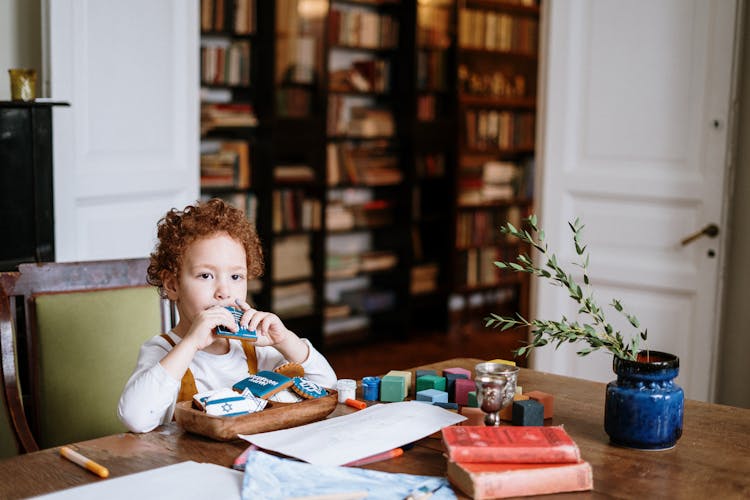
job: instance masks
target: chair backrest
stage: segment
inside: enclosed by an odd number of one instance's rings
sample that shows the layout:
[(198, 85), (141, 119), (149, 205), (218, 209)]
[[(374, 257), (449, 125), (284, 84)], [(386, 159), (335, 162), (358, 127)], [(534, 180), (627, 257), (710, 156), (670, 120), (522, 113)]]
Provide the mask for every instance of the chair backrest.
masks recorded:
[[(117, 402), (122, 388), (134, 368), (140, 345), (148, 338), (172, 327), (172, 309), (146, 281), (147, 258), (105, 261), (66, 263), (22, 264), (17, 273), (1, 273), (0, 282), (4, 283), (2, 299), (12, 311), (19, 311), (11, 322), (15, 336), (12, 340), (1, 335), (6, 394), (11, 417), (23, 451), (32, 451), (35, 445), (44, 448), (124, 431), (116, 415)], [(20, 385), (24, 397), (20, 403), (28, 420), (27, 431), (17, 415), (19, 403), (13, 402), (12, 385)], [(5, 359), (13, 354), (17, 359), (14, 381), (8, 381)], [(22, 308), (16, 308), (13, 299), (23, 297)], [(32, 436), (22, 436), (30, 429)]]

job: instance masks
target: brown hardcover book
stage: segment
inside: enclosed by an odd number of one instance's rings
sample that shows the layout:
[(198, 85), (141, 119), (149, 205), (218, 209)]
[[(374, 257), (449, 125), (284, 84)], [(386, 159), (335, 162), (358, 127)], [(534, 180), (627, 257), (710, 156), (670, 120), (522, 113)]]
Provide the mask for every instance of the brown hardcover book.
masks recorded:
[(593, 486), (593, 475), (591, 466), (586, 460), (573, 463), (551, 464), (459, 463), (448, 461), (447, 474), (450, 481), (466, 494), (477, 500), (493, 499), (554, 493), (591, 490)]
[(450, 426), (442, 430), (443, 439), (449, 459), (455, 462), (490, 463), (572, 463), (581, 461), (580, 449), (561, 426), (500, 426), (496, 427), (474, 426)]

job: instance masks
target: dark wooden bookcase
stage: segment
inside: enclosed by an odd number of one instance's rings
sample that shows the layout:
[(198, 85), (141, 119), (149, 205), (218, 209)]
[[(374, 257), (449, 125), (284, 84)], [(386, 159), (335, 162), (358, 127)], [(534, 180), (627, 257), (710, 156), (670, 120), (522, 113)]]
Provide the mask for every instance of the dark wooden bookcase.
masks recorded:
[[(528, 314), (529, 276), (499, 271), (492, 263), (497, 260), (514, 260), (519, 251), (528, 251), (499, 232), (498, 227), (509, 221), (518, 227), (533, 205), (533, 183), (538, 54), (539, 8), (537, 3), (481, 0), (466, 0), (457, 7), (457, 91), (458, 155), (456, 166), (455, 224), (453, 262), (453, 293), (463, 297), (464, 309), (474, 321), (490, 312)], [(518, 341), (525, 340), (526, 332), (518, 330)]]
[[(529, 211), (532, 202), (533, 136), (537, 63), (535, 29), (539, 15), (539, 6), (488, 0), (444, 0), (425, 3), (401, 0), (251, 1), (254, 22), (249, 33), (235, 32), (236, 1), (202, 0), (202, 11), (213, 19), (203, 24), (203, 46), (249, 44), (249, 82), (208, 81), (202, 70), (204, 95), (223, 95), (227, 104), (248, 105), (256, 121), (251, 125), (202, 128), (204, 139), (243, 140), (249, 145), (250, 185), (204, 186), (203, 196), (222, 196), (244, 206), (255, 221), (265, 248), (266, 273), (252, 297), (259, 307), (277, 312), (287, 325), (324, 349), (388, 337), (400, 337), (419, 329), (446, 330), (452, 322), (448, 302), (481, 294), (488, 305), (527, 312), (528, 282), (493, 272), (491, 279), (467, 281), (467, 253), (478, 268), (480, 258), (491, 260), (515, 253), (517, 245), (500, 237), (496, 227), (509, 218), (517, 219)], [(500, 200), (465, 203), (463, 189), (484, 162), (516, 163), (513, 196)], [(466, 44), (466, 10), (505, 15), (514, 33), (507, 47)], [(481, 112), (510, 120), (515, 135), (502, 144), (485, 136), (479, 143), (468, 118)], [(471, 22), (487, 24), (481, 14)], [(475, 241), (465, 242), (467, 229)]]
[(6, 101), (0, 103), (0, 234), (4, 235), (3, 243), (0, 247), (0, 271), (16, 270), (17, 265), (24, 262), (55, 261), (53, 195), (52, 130), (52, 106), (67, 106), (67, 103)]

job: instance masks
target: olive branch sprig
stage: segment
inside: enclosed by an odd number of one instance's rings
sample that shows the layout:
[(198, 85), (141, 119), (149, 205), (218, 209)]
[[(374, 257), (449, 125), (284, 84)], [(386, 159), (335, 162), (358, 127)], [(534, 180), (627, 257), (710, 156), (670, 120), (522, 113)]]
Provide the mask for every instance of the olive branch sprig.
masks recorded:
[[(532, 341), (513, 352), (518, 356), (528, 355), (533, 348), (544, 346), (551, 342), (556, 342), (555, 349), (566, 342), (572, 343), (583, 341), (589, 345), (577, 351), (577, 355), (584, 356), (596, 350), (606, 349), (619, 358), (635, 360), (638, 353), (640, 340), (646, 341), (648, 333), (646, 329), (641, 330), (626, 343), (620, 331), (616, 331), (606, 319), (604, 312), (595, 299), (588, 272), (589, 262), (589, 255), (586, 250), (587, 246), (582, 243), (581, 233), (584, 226), (578, 218), (568, 225), (573, 234), (573, 241), (576, 253), (580, 260), (572, 264), (582, 269), (583, 288), (574, 278), (572, 274), (567, 272), (559, 265), (555, 253), (550, 253), (543, 230), (538, 228), (536, 215), (532, 215), (524, 219), (531, 231), (514, 227), (510, 222), (499, 228), (502, 233), (516, 237), (537, 249), (545, 263), (538, 268), (526, 253), (519, 254), (514, 262), (497, 261), (493, 263), (501, 269), (528, 273), (547, 280), (554, 285), (567, 289), (570, 298), (580, 305), (578, 313), (587, 315), (592, 321), (582, 323), (570, 320), (564, 316), (560, 321), (542, 320), (536, 319), (529, 321), (517, 312), (515, 317), (498, 315), (493, 313), (485, 319), (485, 326), (499, 328), (503, 331), (519, 327), (531, 327)], [(608, 304), (625, 317), (633, 328), (640, 329), (640, 323), (634, 315), (626, 311), (619, 300), (614, 299)]]

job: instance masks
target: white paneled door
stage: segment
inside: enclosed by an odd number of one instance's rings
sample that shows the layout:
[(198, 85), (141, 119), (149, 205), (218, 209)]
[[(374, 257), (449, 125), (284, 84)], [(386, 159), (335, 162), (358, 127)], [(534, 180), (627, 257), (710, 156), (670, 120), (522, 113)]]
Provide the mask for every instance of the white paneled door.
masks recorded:
[(48, 0), (45, 6), (47, 16), (45, 57), (49, 94), (53, 99), (70, 102), (70, 108), (56, 108), (54, 119), (54, 193), (56, 254), (59, 261), (89, 260), (146, 256), (153, 249), (157, 219), (172, 207), (182, 207), (198, 197), (198, 2), (179, 0)]
[[(540, 146), (540, 176), (538, 212), (550, 245), (563, 263), (576, 260), (567, 223), (579, 216), (585, 223), (584, 237), (591, 256), (590, 272), (599, 302), (602, 307), (619, 297), (649, 331), (649, 348), (679, 354), (682, 369), (678, 381), (689, 397), (704, 400), (712, 399), (718, 331), (719, 287), (723, 242), (725, 186), (731, 156), (727, 154), (731, 129), (731, 105), (734, 93), (735, 23), (737, 4), (730, 0), (633, 0), (553, 0), (549, 2)], [(611, 356), (596, 354), (580, 359), (569, 346), (556, 351), (550, 346), (538, 351), (531, 364), (537, 369), (603, 381), (612, 380)], [(577, 308), (561, 290), (539, 283), (534, 309), (539, 318), (575, 317)], [(721, 229), (717, 238), (703, 237), (683, 246), (682, 239), (712, 223)], [(607, 317), (629, 334), (626, 322), (607, 306)]]

